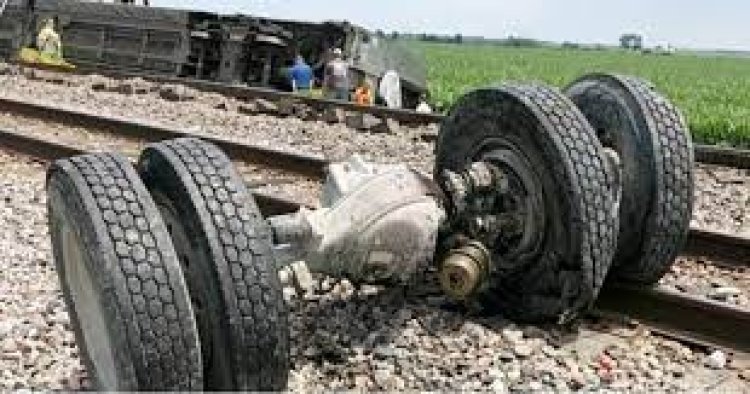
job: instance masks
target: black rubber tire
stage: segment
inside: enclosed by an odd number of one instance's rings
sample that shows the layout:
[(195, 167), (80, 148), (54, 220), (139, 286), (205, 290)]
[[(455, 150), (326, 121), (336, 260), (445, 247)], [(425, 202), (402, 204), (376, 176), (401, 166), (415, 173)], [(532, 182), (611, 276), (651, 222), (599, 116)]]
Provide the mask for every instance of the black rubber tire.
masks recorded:
[[(518, 257), (515, 271), (499, 275), (496, 271), (491, 273), (490, 285), (482, 298), (485, 305), (499, 307), (499, 312), (515, 320), (531, 322), (555, 321), (559, 323), (567, 322), (589, 308), (595, 299), (609, 268), (616, 240), (617, 213), (613, 211), (613, 194), (609, 189), (612, 174), (603, 159), (601, 146), (591, 128), (573, 103), (555, 89), (537, 85), (505, 85), (471, 92), (460, 99), (441, 126), (436, 145), (436, 177), (445, 169), (459, 171), (467, 165), (480, 147), (493, 141), (511, 144), (525, 155), (540, 182), (542, 203), (547, 213), (543, 240), (536, 254)], [(504, 258), (496, 251), (491, 251), (494, 262)]]
[[(120, 155), (103, 153), (75, 157), (57, 161), (50, 167), (47, 176), (49, 222), (54, 258), (64, 298), (81, 355), (94, 385), (103, 390), (203, 390), (203, 384), (199, 339), (186, 284), (166, 228), (155, 205), (131, 164)], [(92, 360), (97, 354), (107, 354), (112, 356)]]
[(138, 166), (141, 176), (163, 213), (175, 217), (173, 236), (183, 233), (190, 242), (175, 241), (192, 295), (203, 303), (203, 307), (196, 307), (203, 346), (206, 388), (210, 390), (278, 390), (286, 388), (289, 366), (289, 335), (287, 312), (273, 252), (270, 228), (262, 216), (253, 198), (227, 156), (215, 146), (197, 139), (183, 138), (152, 144), (143, 151)]
[(576, 104), (600, 136), (604, 145), (612, 148), (619, 153), (622, 169), (622, 199), (620, 207), (621, 223), (619, 233), (619, 243), (614, 261), (610, 280), (646, 284), (656, 283), (670, 267), (686, 240), (692, 215), (694, 182), (693, 175), (694, 160), (691, 137), (686, 123), (677, 109), (646, 82), (632, 77), (601, 74), (591, 74), (583, 77), (568, 87), (565, 92)]

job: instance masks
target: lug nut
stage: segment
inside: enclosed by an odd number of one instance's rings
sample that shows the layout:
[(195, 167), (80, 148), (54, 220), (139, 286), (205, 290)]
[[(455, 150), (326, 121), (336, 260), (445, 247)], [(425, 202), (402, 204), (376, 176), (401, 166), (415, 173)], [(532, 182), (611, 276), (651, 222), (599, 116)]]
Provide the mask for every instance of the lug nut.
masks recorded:
[(495, 186), (497, 174), (493, 170), (491, 165), (486, 162), (473, 162), (469, 168), (465, 173), (465, 177), (471, 186), (472, 190), (481, 191), (491, 189)]

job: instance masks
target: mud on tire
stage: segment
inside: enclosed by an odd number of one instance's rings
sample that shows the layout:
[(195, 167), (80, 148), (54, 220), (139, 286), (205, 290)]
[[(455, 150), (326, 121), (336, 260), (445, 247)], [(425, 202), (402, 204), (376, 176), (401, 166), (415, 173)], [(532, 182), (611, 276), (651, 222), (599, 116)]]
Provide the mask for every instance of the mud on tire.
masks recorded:
[(539, 85), (506, 85), (501, 87), (476, 90), (460, 99), (441, 126), (436, 146), (436, 177), (445, 169), (460, 171), (485, 150), (502, 149), (528, 162), (529, 176), (535, 180), (535, 192), (529, 192), (529, 198), (541, 200), (537, 205), (546, 212), (538, 225), (540, 240), (533, 249), (511, 257), (491, 247), (493, 265), (501, 261), (513, 260), (511, 272), (491, 272), (491, 285), (482, 298), (486, 305), (499, 308), (499, 312), (517, 320), (537, 322), (542, 321), (568, 321), (587, 309), (595, 299), (609, 268), (616, 240), (617, 212), (613, 212), (612, 175), (604, 161), (603, 150), (591, 128), (573, 103), (556, 90)]
[(173, 247), (156, 207), (131, 164), (121, 156), (113, 154), (93, 154), (56, 161), (47, 173), (49, 222), (54, 258), (64, 297), (81, 354), (93, 383), (101, 390), (203, 390), (201, 359), (197, 328), (189, 300), (188, 291)]
[(692, 214), (694, 181), (693, 176), (694, 159), (691, 138), (685, 121), (677, 109), (646, 82), (632, 77), (601, 74), (592, 74), (581, 78), (566, 89), (566, 93), (577, 105), (597, 132), (602, 143), (618, 152), (622, 167), (622, 198), (620, 209), (619, 243), (613, 264), (611, 280), (648, 284), (656, 283), (670, 267), (686, 239)]
[(215, 146), (197, 139), (183, 138), (150, 145), (142, 153), (138, 166), (142, 178), (151, 192), (168, 225), (187, 278), (196, 310), (203, 348), (206, 383), (206, 389), (251, 390), (278, 390), (286, 387), (289, 366), (287, 313), (273, 253), (270, 229), (261, 215), (253, 198), (226, 155)]

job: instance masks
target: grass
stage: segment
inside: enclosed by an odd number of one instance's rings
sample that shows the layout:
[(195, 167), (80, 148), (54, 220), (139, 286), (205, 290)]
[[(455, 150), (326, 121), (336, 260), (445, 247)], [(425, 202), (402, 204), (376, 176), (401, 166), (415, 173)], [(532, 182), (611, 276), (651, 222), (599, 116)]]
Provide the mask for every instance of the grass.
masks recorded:
[(731, 145), (750, 149), (750, 58), (710, 57), (679, 53), (670, 56), (633, 53), (616, 50), (593, 50), (546, 48), (515, 48), (473, 44), (456, 45), (452, 44), (414, 43), (425, 55), (428, 68), (428, 80), (431, 99), (438, 108), (447, 108), (463, 94), (471, 89), (507, 81), (540, 81), (562, 88), (583, 74), (595, 71), (604, 71), (635, 75), (649, 80), (679, 107), (688, 120), (689, 126), (696, 142)]

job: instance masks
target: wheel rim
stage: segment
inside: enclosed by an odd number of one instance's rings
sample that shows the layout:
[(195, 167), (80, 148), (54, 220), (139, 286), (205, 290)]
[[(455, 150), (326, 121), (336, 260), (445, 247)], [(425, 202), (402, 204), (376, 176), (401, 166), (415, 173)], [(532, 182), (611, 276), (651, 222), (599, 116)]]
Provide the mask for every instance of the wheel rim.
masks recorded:
[(501, 235), (500, 244), (495, 243), (494, 248), (495, 252), (502, 251), (501, 267), (503, 261), (515, 260), (522, 256), (533, 254), (539, 247), (543, 239), (543, 231), (545, 227), (546, 218), (544, 205), (541, 199), (542, 194), (541, 181), (535, 172), (531, 170), (531, 165), (521, 150), (513, 144), (501, 143), (497, 141), (492, 141), (482, 147), (483, 152), (478, 158), (491, 163), (503, 171), (507, 179), (507, 192), (503, 194), (504, 206), (504, 211), (512, 215), (518, 224), (518, 231), (510, 233), (509, 238)]
[[(522, 150), (511, 141), (500, 139), (488, 139), (478, 146), (472, 154), (468, 155), (469, 159), (468, 163), (482, 162), (490, 164), (502, 174), (502, 183), (488, 193), (482, 193), (468, 205), (473, 206), (465, 216), (464, 222), (456, 227), (469, 229), (469, 236), (482, 242), (495, 256), (493, 267), (499, 271), (511, 271), (524, 261), (528, 261), (540, 249), (544, 239), (544, 232), (546, 221), (546, 211), (542, 198), (542, 184), (538, 175)], [(502, 230), (490, 229), (477, 223), (482, 217), (493, 217), (502, 222)]]
[(96, 376), (99, 387), (117, 388), (118, 378), (113, 346), (107, 325), (104, 319), (104, 309), (99, 300), (100, 298), (95, 288), (86, 255), (81, 248), (82, 242), (76, 231), (72, 226), (58, 223), (58, 230), (62, 237), (62, 252), (66, 273), (66, 278), (84, 339), (85, 351), (95, 368), (93, 372)]

